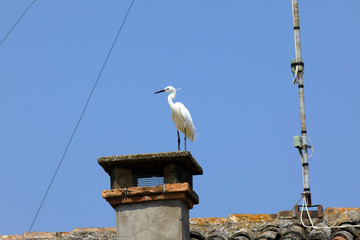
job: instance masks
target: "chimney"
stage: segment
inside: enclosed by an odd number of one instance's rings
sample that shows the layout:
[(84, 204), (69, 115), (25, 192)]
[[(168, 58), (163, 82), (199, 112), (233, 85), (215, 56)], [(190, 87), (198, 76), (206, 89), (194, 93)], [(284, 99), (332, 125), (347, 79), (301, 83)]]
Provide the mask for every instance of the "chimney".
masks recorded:
[(179, 151), (175, 152), (170, 152), (128, 155), (104, 157), (99, 157), (98, 162), (110, 176), (111, 190), (104, 190), (101, 195), (116, 210), (117, 234), (117, 239), (136, 239), (157, 240), (161, 239), (174, 240), (186, 240), (190, 239), (189, 226), (189, 209), (192, 209), (193, 205), (199, 203), (199, 199), (197, 195), (193, 190), (193, 175), (202, 175), (202, 169), (190, 153), (189, 151)]

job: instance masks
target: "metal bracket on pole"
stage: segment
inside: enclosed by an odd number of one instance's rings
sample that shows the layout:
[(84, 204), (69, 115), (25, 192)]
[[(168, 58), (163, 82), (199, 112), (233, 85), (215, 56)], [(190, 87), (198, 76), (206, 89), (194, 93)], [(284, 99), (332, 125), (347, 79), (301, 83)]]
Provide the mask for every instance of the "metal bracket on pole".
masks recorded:
[[(309, 192), (304, 192), (298, 202), (294, 205), (293, 210), (294, 208), (293, 217), (295, 218), (299, 218), (302, 216), (303, 219), (306, 219), (308, 217), (308, 213), (309, 214), (311, 218), (322, 218), (323, 216), (323, 209), (322, 205), (312, 205), (311, 202), (311, 193)], [(302, 205), (297, 205), (297, 204), (303, 197), (304, 204)], [(307, 209), (310, 208), (315, 208), (316, 206), (317, 210), (316, 211)], [(306, 211), (305, 215), (304, 213), (304, 208)], [(301, 210), (299, 209), (302, 208)], [(303, 212), (302, 214), (300, 213)]]
[[(311, 205), (306, 207), (311, 208), (316, 207), (317, 209), (316, 211), (310, 210), (309, 213), (312, 219), (313, 218), (322, 218), (324, 216), (323, 213), (323, 209), (322, 205)], [(300, 208), (303, 207), (299, 205), (295, 205), (294, 208), (294, 217), (299, 218), (300, 218), (301, 212)], [(303, 214), (303, 218), (306, 218), (307, 216), (307, 214)]]
[(292, 59), (291, 62), (291, 71), (294, 75), (296, 71), (296, 67), (298, 67), (298, 72), (303, 72), (304, 74), (304, 61), (302, 60), (298, 62), (297, 63), (296, 59)]

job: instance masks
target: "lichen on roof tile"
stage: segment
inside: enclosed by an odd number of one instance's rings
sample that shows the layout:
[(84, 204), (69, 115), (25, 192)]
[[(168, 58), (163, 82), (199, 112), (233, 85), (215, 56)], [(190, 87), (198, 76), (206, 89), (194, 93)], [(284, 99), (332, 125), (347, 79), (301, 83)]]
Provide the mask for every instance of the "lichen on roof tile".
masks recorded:
[[(255, 240), (260, 240), (264, 239), (271, 240), (292, 240), (296, 239), (301, 240), (349, 240), (360, 239), (360, 228), (353, 225), (360, 224), (360, 208), (327, 208), (324, 213), (324, 217), (312, 219), (315, 225), (320, 227), (335, 226), (342, 226), (346, 228), (330, 229), (315, 229), (303, 227), (299, 218), (294, 217), (287, 211), (283, 211), (276, 214), (231, 214), (226, 218), (190, 218), (190, 228), (191, 240)], [(113, 226), (109, 228), (76, 228), (70, 232), (25, 232), (24, 235), (0, 235), (0, 240), (35, 239), (63, 240), (80, 239), (89, 239), (116, 240), (116, 230)], [(304, 223), (311, 225), (308, 220), (304, 218)]]
[(345, 223), (347, 222), (349, 223), (360, 222), (360, 208), (327, 208), (325, 211), (324, 222), (329, 225), (333, 226), (337, 226), (341, 224), (341, 223)]

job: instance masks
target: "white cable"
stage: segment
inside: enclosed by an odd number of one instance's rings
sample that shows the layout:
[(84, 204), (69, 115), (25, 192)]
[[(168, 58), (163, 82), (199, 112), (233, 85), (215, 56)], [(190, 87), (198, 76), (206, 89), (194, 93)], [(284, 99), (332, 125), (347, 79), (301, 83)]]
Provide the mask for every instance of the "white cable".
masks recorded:
[(314, 153), (314, 147), (310, 139), (307, 137), (308, 142), (309, 141), (312, 151), (311, 155), (309, 157), (308, 155), (308, 159), (312, 157)]
[(295, 71), (293, 79), (293, 84), (296, 84), (297, 82), (296, 77), (297, 79), (298, 71), (298, 65), (296, 65)]
[[(307, 228), (320, 229), (326, 229), (343, 228), (356, 227), (360, 227), (360, 224), (356, 225), (349, 225), (337, 226), (333, 226), (325, 227), (315, 226), (308, 210), (307, 204), (305, 198), (307, 197), (304, 195), (302, 206), (302, 208), (300, 214), (300, 220), (303, 226)], [(311, 226), (308, 226), (304, 224), (302, 217), (304, 209), (304, 205), (310, 222), (311, 224)]]
[(303, 221), (302, 214), (303, 216), (303, 210), (305, 202), (304, 198), (305, 200), (305, 197), (304, 197), (301, 210), (300, 215), (300, 220), (303, 226), (306, 227), (312, 227), (310, 226), (306, 226)]
[(304, 198), (305, 208), (309, 219), (312, 227), (314, 228), (315, 227), (309, 212), (308, 210), (306, 196), (305, 194)]
[[(302, 195), (302, 196), (295, 204), (291, 210), (294, 209), (294, 208), (301, 199), (303, 199), (302, 207), (300, 213), (300, 220), (302, 225), (307, 228), (320, 229), (326, 229), (343, 228), (356, 227), (360, 227), (360, 224), (355, 225), (351, 225), (335, 226), (323, 227), (315, 226), (309, 212), (307, 204), (306, 194), (305, 191)], [(304, 206), (307, 213), (307, 215), (311, 224), (311, 226), (308, 226), (304, 224), (302, 216), (303, 216), (304, 208)], [(307, 139), (309, 142), (311, 146), (312, 150), (312, 152), (310, 156), (308, 156), (308, 158), (312, 157), (314, 153), (314, 148), (312, 143), (310, 139), (307, 136)], [(302, 168), (303, 182), (303, 186), (305, 187), (304, 168)], [(303, 158), (301, 149), (299, 149), (301, 160), (303, 163)], [(295, 73), (297, 74), (297, 70)]]

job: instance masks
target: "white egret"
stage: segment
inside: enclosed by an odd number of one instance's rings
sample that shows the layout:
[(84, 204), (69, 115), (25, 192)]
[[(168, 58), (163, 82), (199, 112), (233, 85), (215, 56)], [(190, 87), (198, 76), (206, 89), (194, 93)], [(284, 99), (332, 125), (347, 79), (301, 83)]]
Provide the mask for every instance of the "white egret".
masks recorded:
[(154, 93), (155, 94), (163, 92), (169, 92), (168, 98), (168, 102), (170, 106), (171, 110), (171, 117), (173, 120), (175, 124), (177, 130), (178, 142), (178, 149), (180, 152), (180, 141), (179, 130), (184, 133), (185, 137), (184, 136), (185, 146), (185, 152), (186, 150), (186, 138), (190, 139), (192, 141), (196, 140), (195, 139), (195, 129), (190, 113), (186, 107), (180, 102), (173, 103), (173, 100), (176, 96), (176, 90), (173, 86), (169, 86), (161, 90)]

